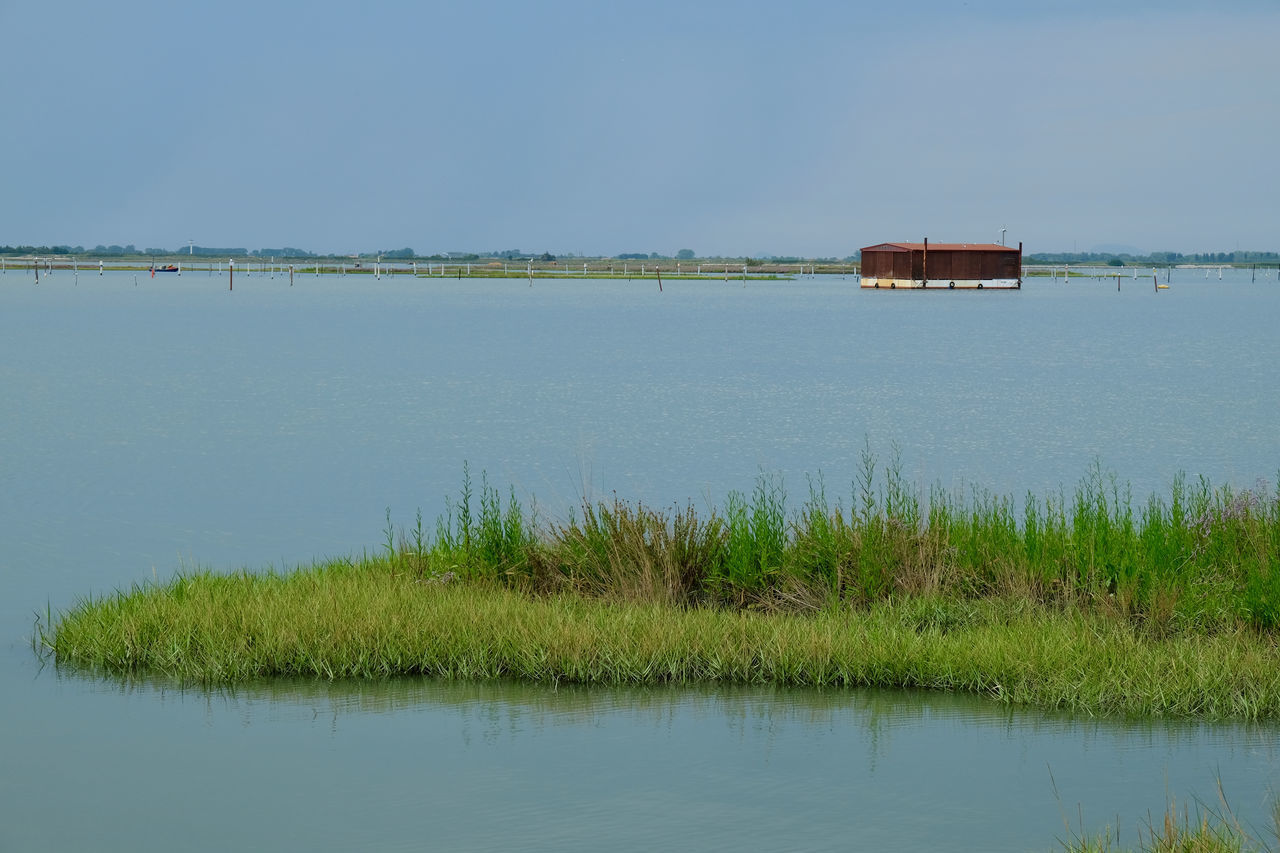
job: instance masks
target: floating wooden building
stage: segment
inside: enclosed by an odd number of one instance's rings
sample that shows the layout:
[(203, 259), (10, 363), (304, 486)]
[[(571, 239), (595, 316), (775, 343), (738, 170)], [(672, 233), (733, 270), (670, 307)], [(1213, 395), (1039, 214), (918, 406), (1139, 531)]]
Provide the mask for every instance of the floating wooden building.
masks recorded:
[(863, 248), (861, 252), (861, 288), (913, 289), (1021, 289), (1022, 245), (1014, 248), (996, 244), (930, 244), (926, 237), (923, 243), (884, 243)]

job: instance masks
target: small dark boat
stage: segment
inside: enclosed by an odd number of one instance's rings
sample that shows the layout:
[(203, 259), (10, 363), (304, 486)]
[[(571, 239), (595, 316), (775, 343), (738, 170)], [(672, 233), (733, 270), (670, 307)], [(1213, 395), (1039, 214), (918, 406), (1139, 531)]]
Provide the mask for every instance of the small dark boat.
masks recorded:
[(163, 266), (153, 267), (153, 272), (179, 272), (179, 267), (176, 265), (167, 265)]

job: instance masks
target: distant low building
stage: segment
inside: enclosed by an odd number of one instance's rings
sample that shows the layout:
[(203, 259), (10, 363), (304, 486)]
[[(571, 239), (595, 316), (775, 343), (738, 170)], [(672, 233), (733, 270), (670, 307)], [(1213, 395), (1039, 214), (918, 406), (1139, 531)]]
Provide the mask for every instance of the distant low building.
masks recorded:
[(1022, 245), (1014, 248), (996, 244), (930, 244), (927, 239), (922, 243), (882, 243), (861, 249), (861, 287), (881, 289), (1021, 289)]

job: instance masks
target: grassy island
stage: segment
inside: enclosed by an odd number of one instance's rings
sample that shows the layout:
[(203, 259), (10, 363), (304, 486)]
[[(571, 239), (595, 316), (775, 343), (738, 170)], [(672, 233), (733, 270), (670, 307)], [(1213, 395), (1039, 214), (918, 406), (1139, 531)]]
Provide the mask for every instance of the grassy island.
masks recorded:
[(1167, 499), (1153, 496), (1137, 510), (1126, 489), (1095, 465), (1072, 495), (1028, 496), (1022, 502), (977, 491), (966, 497), (908, 486), (895, 459), (883, 468), (868, 450), (853, 486), (852, 507), (829, 502), (822, 481), (810, 481), (806, 502), (790, 512), (779, 480), (761, 475), (751, 493), (731, 493), (722, 509), (657, 508), (615, 500), (585, 504), (566, 521), (542, 524), (510, 493), (506, 499), (482, 477), (477, 493), (465, 466), (461, 491), (434, 526), (396, 530), (389, 517), (381, 552), (286, 572), (192, 573), (83, 601), (39, 623), (34, 643), (61, 666), (119, 673), (145, 672), (208, 684), (284, 675), (351, 679), (421, 673), (446, 678), (516, 678), (550, 682), (605, 683), (711, 682), (827, 686), (891, 686), (975, 692), (999, 701), (1097, 714), (1280, 719), (1280, 498), (1265, 486), (1243, 491), (1177, 478)]

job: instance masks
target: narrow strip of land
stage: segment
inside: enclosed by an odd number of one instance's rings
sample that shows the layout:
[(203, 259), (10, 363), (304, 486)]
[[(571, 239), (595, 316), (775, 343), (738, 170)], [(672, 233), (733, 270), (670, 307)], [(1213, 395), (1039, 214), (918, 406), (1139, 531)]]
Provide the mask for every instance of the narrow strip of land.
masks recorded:
[(119, 673), (150, 673), (199, 682), (222, 683), (276, 676), (363, 678), (417, 674), (460, 679), (512, 678), (555, 683), (705, 683), (907, 687), (980, 693), (1002, 702), (1101, 714), (1254, 719), (1280, 717), (1280, 658), (1271, 639), (1251, 631), (1152, 640), (1121, 621), (1077, 612), (1056, 612), (1011, 601), (954, 602), (912, 599), (882, 602), (864, 609), (830, 609), (809, 613), (767, 613), (606, 601), (572, 593), (538, 598), (481, 581), (424, 582), (378, 561), (333, 564), (288, 574), (195, 574), (85, 603), (61, 617), (49, 642), (60, 663)]

